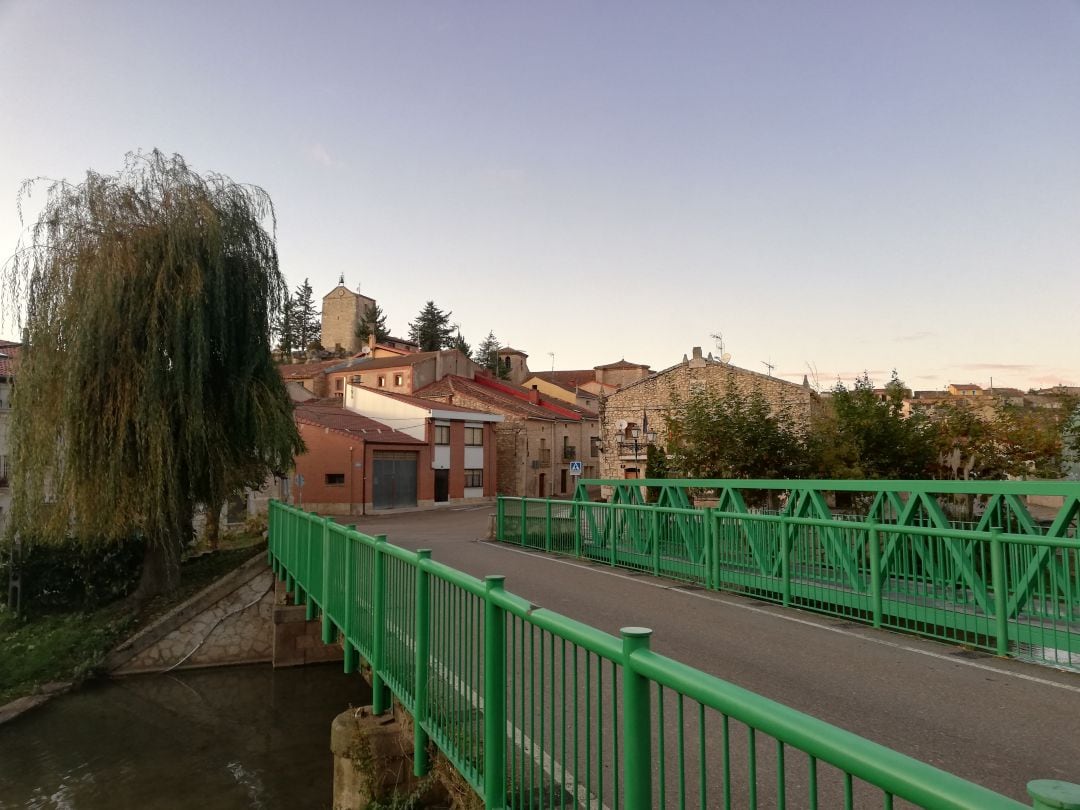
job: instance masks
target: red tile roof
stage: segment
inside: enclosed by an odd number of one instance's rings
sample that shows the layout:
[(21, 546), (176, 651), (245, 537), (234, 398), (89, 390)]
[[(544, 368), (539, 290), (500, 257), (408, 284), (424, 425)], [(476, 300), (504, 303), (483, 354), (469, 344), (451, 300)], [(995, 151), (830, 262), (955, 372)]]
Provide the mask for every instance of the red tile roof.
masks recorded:
[(327, 369), (328, 373), (343, 371), (357, 371), (372, 370), (413, 365), (436, 356), (440, 353), (436, 352), (425, 352), (409, 353), (393, 357), (371, 358), (365, 356), (351, 358), (345, 361), (336, 361)]
[(370, 418), (346, 409), (335, 403), (321, 400), (313, 402), (299, 404), (295, 407), (294, 416), (297, 422), (328, 429), (364, 440), (405, 444), (425, 444), (425, 443)]
[(318, 374), (323, 372), (331, 366), (341, 362), (336, 360), (323, 361), (300, 364), (282, 364), (278, 366), (279, 372), (284, 379), (308, 379)]
[(580, 386), (587, 383), (595, 382), (595, 372), (592, 368), (584, 370), (561, 370), (541, 372), (532, 372), (533, 376), (571, 391)]
[(466, 413), (477, 413), (477, 409), (435, 402), (430, 398), (414, 395), (410, 395), (364, 386), (364, 390), (390, 398), (404, 403), (418, 406), (429, 410), (433, 408), (439, 410)]
[(22, 344), (4, 340), (0, 340), (0, 377), (10, 378), (15, 376), (21, 351)]
[[(468, 397), (479, 402), (491, 412), (530, 418), (560, 421), (577, 421), (597, 418), (596, 414), (588, 410), (503, 381), (497, 381), (486, 378), (471, 380), (454, 375), (450, 375), (416, 392), (418, 397), (439, 398), (457, 395)], [(532, 400), (534, 394), (538, 394), (536, 404)]]

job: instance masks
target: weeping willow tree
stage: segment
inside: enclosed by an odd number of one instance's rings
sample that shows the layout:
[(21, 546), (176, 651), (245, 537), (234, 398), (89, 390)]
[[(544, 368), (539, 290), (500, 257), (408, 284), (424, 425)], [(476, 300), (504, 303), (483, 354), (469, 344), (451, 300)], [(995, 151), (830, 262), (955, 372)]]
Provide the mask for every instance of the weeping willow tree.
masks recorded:
[[(269, 354), (269, 324), (287, 292), (276, 254), (274, 210), (266, 192), (217, 174), (199, 175), (177, 157), (155, 152), (130, 154), (117, 174), (88, 173), (82, 183), (48, 182), (43, 208), (14, 257), (5, 265), (3, 288), (9, 310), (17, 311), (25, 340), (11, 418), (12, 500), (10, 531), (45, 542), (73, 538), (104, 543), (138, 536), (146, 545), (138, 595), (145, 597), (174, 588), (179, 580), (179, 553), (191, 537), (196, 504), (218, 507), (240, 486), (260, 483), (272, 471), (287, 471), (302, 444), (292, 418), (291, 402)], [(19, 193), (20, 217), (24, 201), (41, 181), (29, 181)]]

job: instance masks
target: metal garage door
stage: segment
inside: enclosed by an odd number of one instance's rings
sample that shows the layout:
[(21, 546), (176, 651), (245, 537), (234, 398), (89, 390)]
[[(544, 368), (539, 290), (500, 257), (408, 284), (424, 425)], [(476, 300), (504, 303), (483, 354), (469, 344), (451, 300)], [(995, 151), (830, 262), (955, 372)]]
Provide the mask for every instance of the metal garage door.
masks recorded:
[(375, 451), (373, 461), (374, 466), (373, 503), (375, 509), (387, 509), (407, 507), (415, 507), (417, 502), (417, 453)]

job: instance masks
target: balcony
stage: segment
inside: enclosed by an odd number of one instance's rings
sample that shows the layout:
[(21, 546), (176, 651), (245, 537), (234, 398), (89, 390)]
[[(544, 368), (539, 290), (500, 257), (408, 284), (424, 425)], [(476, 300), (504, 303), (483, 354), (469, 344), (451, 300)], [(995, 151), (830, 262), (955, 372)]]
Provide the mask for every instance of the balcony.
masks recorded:
[(576, 447), (567, 445), (563, 447), (563, 461), (571, 461), (576, 460), (577, 456), (576, 451)]

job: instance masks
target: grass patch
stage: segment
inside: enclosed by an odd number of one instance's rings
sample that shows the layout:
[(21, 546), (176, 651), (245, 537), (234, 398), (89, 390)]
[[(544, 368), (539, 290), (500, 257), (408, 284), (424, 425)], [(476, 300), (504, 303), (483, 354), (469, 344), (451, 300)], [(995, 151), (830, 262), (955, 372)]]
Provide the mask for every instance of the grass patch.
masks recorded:
[(0, 705), (18, 697), (36, 693), (47, 683), (58, 681), (79, 682), (99, 673), (108, 652), (125, 638), (245, 562), (266, 546), (261, 535), (240, 536), (231, 534), (229, 548), (192, 557), (183, 562), (180, 587), (173, 593), (153, 599), (137, 611), (130, 600), (121, 600), (94, 610), (67, 613), (59, 612), (30, 617), (19, 617), (0, 606)]

